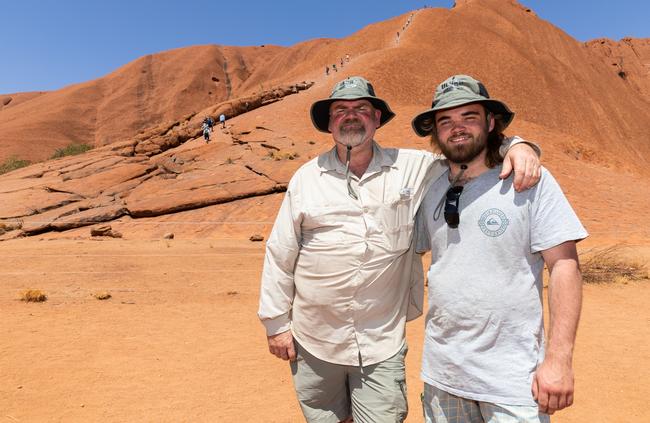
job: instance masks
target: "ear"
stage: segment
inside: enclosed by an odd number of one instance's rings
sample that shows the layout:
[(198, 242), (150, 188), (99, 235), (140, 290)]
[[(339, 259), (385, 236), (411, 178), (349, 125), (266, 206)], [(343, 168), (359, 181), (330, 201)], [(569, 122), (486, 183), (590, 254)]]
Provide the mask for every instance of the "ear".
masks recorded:
[(494, 129), (495, 125), (495, 123), (494, 114), (490, 112), (489, 114), (488, 112), (488, 125), (489, 123), (488, 133), (492, 131)]
[(377, 124), (376, 123), (376, 128), (379, 128), (381, 125), (381, 110), (377, 109), (375, 111), (375, 117)]

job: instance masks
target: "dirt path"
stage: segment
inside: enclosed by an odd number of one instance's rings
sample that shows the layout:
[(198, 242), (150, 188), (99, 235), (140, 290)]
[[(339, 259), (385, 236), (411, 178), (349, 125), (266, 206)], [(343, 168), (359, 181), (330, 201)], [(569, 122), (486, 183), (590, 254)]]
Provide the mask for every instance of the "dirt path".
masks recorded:
[[(76, 241), (72, 240), (40, 241), (33, 239), (0, 243), (4, 265), (0, 273), (0, 422), (227, 422), (302, 422), (294, 396), (288, 366), (267, 353), (263, 330), (256, 317), (259, 278), (263, 257), (263, 244), (237, 240), (157, 241)], [(623, 285), (587, 286), (576, 354), (577, 393), (574, 407), (558, 415), (553, 422), (650, 422), (647, 399), (650, 395), (650, 347), (650, 283)], [(408, 326), (409, 351), (408, 364), (410, 423), (422, 422), (419, 400), (421, 385), (418, 374), (422, 337), (422, 319)], [(50, 295), (47, 303), (29, 304), (17, 300), (20, 290), (37, 287)], [(98, 302), (91, 294), (102, 291), (109, 291), (113, 298)], [(646, 261), (650, 250), (642, 250)]]

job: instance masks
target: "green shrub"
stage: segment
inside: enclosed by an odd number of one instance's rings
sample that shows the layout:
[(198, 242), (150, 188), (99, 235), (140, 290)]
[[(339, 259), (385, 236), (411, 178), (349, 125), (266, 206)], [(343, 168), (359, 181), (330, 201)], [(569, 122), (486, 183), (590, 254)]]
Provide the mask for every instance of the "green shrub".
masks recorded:
[(73, 143), (65, 147), (57, 149), (54, 154), (51, 158), (54, 159), (63, 157), (76, 155), (84, 153), (87, 151), (92, 149), (92, 146), (85, 144), (79, 144)]
[(0, 174), (7, 173), (17, 169), (25, 167), (31, 164), (31, 161), (19, 159), (17, 156), (10, 156), (4, 163), (0, 164)]

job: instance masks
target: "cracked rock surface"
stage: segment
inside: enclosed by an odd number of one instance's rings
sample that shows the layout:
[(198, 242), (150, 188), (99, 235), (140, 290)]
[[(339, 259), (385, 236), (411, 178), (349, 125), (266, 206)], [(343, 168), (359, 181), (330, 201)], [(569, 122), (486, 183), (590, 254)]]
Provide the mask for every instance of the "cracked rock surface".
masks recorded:
[(66, 230), (113, 221), (122, 217), (133, 219), (156, 217), (283, 192), (292, 174), (301, 163), (295, 159), (300, 154), (291, 149), (295, 143), (291, 138), (264, 127), (253, 127), (239, 132), (234, 126), (224, 129), (216, 126), (214, 131), (220, 131), (219, 142), (205, 143), (201, 135), (200, 122), (205, 115), (218, 115), (226, 111), (232, 116), (281, 100), (285, 96), (309, 88), (310, 84), (303, 83), (291, 86), (278, 87), (255, 96), (228, 101), (227, 105), (219, 104), (179, 121), (159, 125), (129, 140), (122, 141), (75, 156), (40, 163), (0, 176), (0, 240)]

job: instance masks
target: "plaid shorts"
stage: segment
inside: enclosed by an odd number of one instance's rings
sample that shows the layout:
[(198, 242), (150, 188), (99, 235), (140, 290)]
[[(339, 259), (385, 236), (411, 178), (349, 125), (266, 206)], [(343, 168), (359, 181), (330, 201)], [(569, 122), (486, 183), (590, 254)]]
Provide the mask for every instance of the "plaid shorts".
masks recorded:
[(425, 383), (422, 399), (426, 423), (550, 423), (550, 415), (540, 413), (537, 406), (517, 406), (484, 402), (467, 399), (451, 394)]

